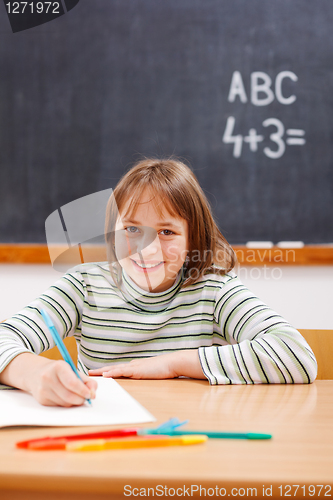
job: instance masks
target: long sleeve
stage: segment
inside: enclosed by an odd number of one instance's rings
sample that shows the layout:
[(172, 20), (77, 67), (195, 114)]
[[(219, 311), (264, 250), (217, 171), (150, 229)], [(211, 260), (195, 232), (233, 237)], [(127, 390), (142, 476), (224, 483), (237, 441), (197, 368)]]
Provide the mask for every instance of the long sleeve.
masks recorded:
[(0, 373), (6, 367), (11, 360), (19, 354), (26, 352), (32, 352), (38, 354), (55, 346), (54, 342), (39, 312), (43, 307), (48, 313), (62, 338), (69, 336), (74, 335), (81, 321), (82, 307), (85, 294), (85, 285), (79, 273), (74, 272), (73, 274), (67, 274), (59, 280), (42, 295), (10, 319), (0, 325)]
[(199, 355), (203, 371), (211, 384), (248, 384), (271, 383), (312, 383), (316, 377), (317, 371), (317, 364), (314, 354), (301, 334), (250, 292), (237, 277), (231, 277), (218, 292), (215, 305), (214, 320), (221, 336), (230, 345), (203, 347), (199, 348)]

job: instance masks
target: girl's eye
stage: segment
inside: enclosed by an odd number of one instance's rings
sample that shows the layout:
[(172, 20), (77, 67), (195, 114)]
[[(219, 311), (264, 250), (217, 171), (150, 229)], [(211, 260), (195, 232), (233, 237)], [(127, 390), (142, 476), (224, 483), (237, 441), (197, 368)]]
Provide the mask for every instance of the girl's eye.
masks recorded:
[(174, 234), (173, 231), (165, 229), (166, 230), (162, 230), (161, 233), (162, 234), (166, 236), (168, 236)]
[(126, 227), (125, 230), (126, 231), (133, 234), (134, 233), (139, 232), (139, 229), (135, 226), (128, 226), (130, 227)]

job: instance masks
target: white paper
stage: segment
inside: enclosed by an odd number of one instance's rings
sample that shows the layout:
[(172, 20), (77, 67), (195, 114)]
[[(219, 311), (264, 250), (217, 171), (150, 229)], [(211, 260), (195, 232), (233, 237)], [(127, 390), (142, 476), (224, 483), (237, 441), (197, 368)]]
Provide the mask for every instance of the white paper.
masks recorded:
[(100, 377), (91, 377), (96, 379), (98, 386), (95, 399), (91, 401), (93, 405), (86, 404), (69, 408), (61, 407), (50, 407), (39, 404), (31, 395), (19, 390), (0, 391), (0, 427), (13, 426), (77, 426), (127, 424), (135, 424), (156, 421), (154, 417), (131, 396), (113, 379)]

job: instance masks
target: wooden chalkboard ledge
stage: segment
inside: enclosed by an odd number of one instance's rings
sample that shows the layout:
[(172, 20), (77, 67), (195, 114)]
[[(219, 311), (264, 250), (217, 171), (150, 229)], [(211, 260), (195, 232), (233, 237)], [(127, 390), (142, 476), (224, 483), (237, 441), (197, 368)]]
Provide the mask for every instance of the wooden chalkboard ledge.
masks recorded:
[(240, 264), (248, 266), (254, 266), (263, 265), (276, 267), (288, 265), (333, 265), (333, 245), (307, 245), (301, 248), (286, 248), (274, 247), (266, 249), (262, 249), (248, 248), (244, 246), (233, 246)]
[[(276, 267), (288, 265), (333, 265), (333, 245), (307, 245), (302, 248), (288, 249), (283, 249), (278, 247), (274, 247), (267, 249), (255, 249), (233, 245), (235, 251), (240, 265), (247, 266), (272, 266)], [(50, 259), (47, 245), (37, 244), (0, 244), (0, 263), (17, 264), (50, 264)], [(91, 247), (83, 252), (88, 250), (89, 256), (89, 261), (99, 261), (106, 260), (105, 255), (105, 249), (102, 247)]]
[(39, 244), (12, 244), (0, 244), (0, 263), (21, 264), (51, 264), (47, 245)]

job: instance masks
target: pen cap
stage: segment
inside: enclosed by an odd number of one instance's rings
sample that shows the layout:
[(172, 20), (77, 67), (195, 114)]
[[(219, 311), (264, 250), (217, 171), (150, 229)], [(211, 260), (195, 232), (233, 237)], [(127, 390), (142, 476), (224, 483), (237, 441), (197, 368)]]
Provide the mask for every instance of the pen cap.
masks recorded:
[(185, 435), (181, 436), (183, 444), (185, 445), (192, 444), (198, 444), (206, 442), (208, 439), (209, 438), (205, 435)]

